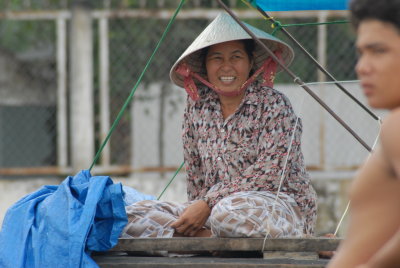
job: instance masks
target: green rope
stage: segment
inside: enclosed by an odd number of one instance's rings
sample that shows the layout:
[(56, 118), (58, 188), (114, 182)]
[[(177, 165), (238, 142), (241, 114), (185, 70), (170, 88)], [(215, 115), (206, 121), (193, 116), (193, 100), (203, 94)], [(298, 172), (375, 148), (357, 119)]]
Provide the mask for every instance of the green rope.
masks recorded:
[(342, 24), (350, 22), (346, 20), (339, 20), (339, 21), (321, 22), (305, 23), (287, 24), (282, 24), (278, 21), (276, 21), (270, 26), (275, 29), (273, 30), (272, 35), (275, 35), (276, 32), (282, 28), (286, 27), (299, 26), (314, 26), (332, 24)]
[(157, 200), (161, 200), (160, 199), (166, 190), (175, 178), (184, 165), (184, 161), (183, 161), (179, 168), (178, 168), (173, 176), (165, 187), (161, 193), (158, 197)]
[(174, 14), (170, 20), (164, 32), (155, 49), (149, 59), (139, 78), (137, 82), (131, 91), (130, 95), (129, 96), (126, 100), (119, 113), (115, 121), (114, 121), (108, 134), (97, 153), (96, 154), (94, 159), (89, 169), (90, 172), (91, 170), (99, 158), (103, 150), (111, 136), (111, 135), (118, 124), (124, 112), (128, 106), (132, 99), (135, 93), (137, 88), (141, 81), (143, 77), (154, 57), (164, 39), (177, 15), (179, 12), (185, 1), (186, 0), (181, 0), (180, 4), (179, 5)]

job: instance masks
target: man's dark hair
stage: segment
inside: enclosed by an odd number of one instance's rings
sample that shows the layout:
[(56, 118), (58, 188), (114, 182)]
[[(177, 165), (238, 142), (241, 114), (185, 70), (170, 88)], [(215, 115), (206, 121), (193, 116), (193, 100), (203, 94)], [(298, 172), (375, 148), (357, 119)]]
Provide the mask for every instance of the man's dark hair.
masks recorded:
[(400, 33), (400, 0), (353, 0), (350, 2), (351, 20), (352, 24), (357, 28), (362, 21), (372, 19), (378, 20), (384, 22), (389, 23), (396, 27)]

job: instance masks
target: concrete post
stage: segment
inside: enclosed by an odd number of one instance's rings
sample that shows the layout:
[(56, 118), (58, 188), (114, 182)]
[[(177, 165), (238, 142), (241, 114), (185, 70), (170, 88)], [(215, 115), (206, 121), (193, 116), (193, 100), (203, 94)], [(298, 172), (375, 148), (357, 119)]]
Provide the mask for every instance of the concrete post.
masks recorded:
[(94, 102), (93, 98), (93, 46), (92, 21), (90, 11), (84, 1), (76, 1), (72, 10), (70, 40), (70, 121), (71, 159), (72, 168), (76, 171), (89, 168), (94, 157), (94, 115), (93, 106)]
[[(318, 28), (317, 59), (320, 64), (325, 68), (327, 67), (327, 25), (319, 25)], [(322, 168), (326, 168), (327, 163), (326, 162), (326, 114), (321, 106), (319, 115), (320, 117), (320, 131), (319, 135), (320, 147), (320, 161), (319, 166)], [(328, 17), (327, 11), (320, 11), (318, 15), (318, 22), (321, 23), (326, 22)], [(326, 81), (326, 76), (320, 71), (318, 71), (318, 82), (322, 83)], [(320, 96), (324, 99), (325, 95), (325, 84), (320, 84), (319, 87)]]
[(66, 19), (62, 18), (58, 18), (56, 21), (57, 37), (57, 101), (57, 162), (58, 166), (63, 168), (67, 167), (68, 163), (68, 130), (67, 117), (68, 119), (67, 110), (68, 112), (67, 105), (68, 104), (67, 97), (67, 85), (66, 81), (67, 73), (66, 66), (67, 68), (67, 53), (66, 32), (67, 26)]
[[(99, 27), (99, 60), (100, 64), (99, 68), (100, 80), (99, 87), (100, 117), (100, 142), (103, 143), (107, 136), (110, 130), (110, 111), (109, 76), (109, 60), (108, 27), (108, 18), (104, 17), (100, 18), (98, 23)], [(102, 152), (101, 159), (101, 164), (104, 166), (109, 166), (111, 161), (110, 160), (110, 142), (104, 147)]]

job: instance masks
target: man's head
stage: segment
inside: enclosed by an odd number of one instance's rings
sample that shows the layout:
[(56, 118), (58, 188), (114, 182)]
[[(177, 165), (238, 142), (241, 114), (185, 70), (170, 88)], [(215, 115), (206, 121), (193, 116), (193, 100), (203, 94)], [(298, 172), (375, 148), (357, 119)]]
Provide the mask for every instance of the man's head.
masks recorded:
[(352, 21), (356, 28), (357, 32), (357, 39), (356, 46), (359, 53), (359, 58), (356, 69), (364, 93), (368, 100), (369, 105), (375, 108), (393, 109), (400, 106), (400, 0), (353, 0), (350, 5)]

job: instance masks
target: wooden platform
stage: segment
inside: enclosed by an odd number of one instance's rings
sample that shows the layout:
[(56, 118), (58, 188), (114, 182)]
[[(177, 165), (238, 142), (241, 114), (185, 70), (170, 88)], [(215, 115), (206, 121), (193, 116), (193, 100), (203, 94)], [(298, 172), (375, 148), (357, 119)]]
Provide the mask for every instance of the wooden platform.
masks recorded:
[[(140, 267), (154, 268), (171, 267), (188, 267), (192, 268), (219, 267), (233, 268), (262, 267), (308, 267), (312, 268), (317, 267), (325, 267), (328, 260), (318, 258), (317, 252), (324, 251), (335, 251), (341, 239), (323, 238), (295, 239), (268, 239), (265, 244), (264, 251), (262, 250), (264, 239), (260, 238), (159, 238), (153, 239), (149, 238), (141, 239), (120, 239), (118, 245), (107, 253), (101, 253), (101, 255), (94, 254), (93, 258), (100, 267), (104, 268), (119, 267), (123, 268)], [(159, 257), (149, 254), (150, 252), (157, 253), (185, 253), (174, 257)], [(220, 257), (213, 256), (211, 252), (217, 253)]]

